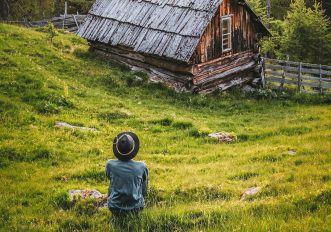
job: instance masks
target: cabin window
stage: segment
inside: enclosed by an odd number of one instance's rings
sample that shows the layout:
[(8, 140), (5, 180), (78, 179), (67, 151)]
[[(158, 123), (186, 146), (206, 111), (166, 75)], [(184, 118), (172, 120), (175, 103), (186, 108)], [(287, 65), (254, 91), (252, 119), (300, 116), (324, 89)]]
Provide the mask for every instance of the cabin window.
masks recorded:
[(231, 24), (231, 17), (224, 17), (221, 19), (222, 31), (222, 52), (226, 52), (231, 50), (232, 48)]

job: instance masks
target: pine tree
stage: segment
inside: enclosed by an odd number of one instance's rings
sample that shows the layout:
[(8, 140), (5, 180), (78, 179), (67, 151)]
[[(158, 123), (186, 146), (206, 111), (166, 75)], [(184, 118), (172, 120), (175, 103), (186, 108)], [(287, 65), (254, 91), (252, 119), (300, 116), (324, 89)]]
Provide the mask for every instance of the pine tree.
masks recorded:
[(331, 38), (329, 30), (330, 28), (330, 22), (326, 16), (325, 16), (320, 3), (315, 2), (312, 8), (307, 8), (304, 0), (296, 0), (290, 5), (290, 9), (284, 23), (284, 33), (282, 37), (281, 44), (282, 45), (281, 50), (284, 54), (290, 55), (290, 59), (293, 60), (315, 63), (330, 63), (329, 55), (331, 52), (330, 48)]
[(251, 6), (253, 10), (257, 15), (258, 16), (259, 16), (262, 21), (262, 22), (266, 23), (267, 21), (267, 12), (266, 7), (262, 2), (261, 0), (248, 0), (249, 5)]

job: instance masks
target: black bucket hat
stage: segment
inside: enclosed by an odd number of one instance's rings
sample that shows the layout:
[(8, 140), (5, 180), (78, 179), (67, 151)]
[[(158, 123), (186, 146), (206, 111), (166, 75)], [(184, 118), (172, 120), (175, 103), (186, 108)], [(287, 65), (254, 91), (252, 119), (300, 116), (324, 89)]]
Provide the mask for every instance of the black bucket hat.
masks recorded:
[(137, 135), (131, 132), (125, 132), (118, 134), (115, 138), (113, 144), (113, 150), (114, 154), (119, 160), (124, 161), (128, 161), (134, 158), (137, 154), (139, 150), (139, 146), (140, 144)]

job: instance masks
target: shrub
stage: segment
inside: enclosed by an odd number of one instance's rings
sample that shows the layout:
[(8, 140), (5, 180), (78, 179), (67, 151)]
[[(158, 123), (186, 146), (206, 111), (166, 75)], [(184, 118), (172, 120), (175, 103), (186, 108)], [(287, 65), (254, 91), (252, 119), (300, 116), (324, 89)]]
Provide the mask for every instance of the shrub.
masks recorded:
[(53, 38), (59, 34), (57, 30), (55, 28), (53, 23), (49, 22), (47, 26), (45, 27), (45, 31), (48, 35), (48, 39), (49, 38), (51, 42), (53, 42)]

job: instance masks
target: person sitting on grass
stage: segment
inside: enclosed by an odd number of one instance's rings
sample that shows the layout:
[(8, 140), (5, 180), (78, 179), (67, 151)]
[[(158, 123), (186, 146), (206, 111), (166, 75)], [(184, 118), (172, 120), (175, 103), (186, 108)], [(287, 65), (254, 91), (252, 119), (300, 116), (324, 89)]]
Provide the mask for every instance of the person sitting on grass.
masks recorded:
[(144, 198), (147, 194), (148, 178), (148, 169), (145, 163), (132, 160), (137, 154), (139, 149), (139, 140), (136, 134), (129, 132), (123, 132), (116, 136), (113, 143), (113, 152), (117, 159), (118, 160), (109, 160), (106, 164), (106, 175), (110, 181), (108, 192), (108, 207), (114, 216), (123, 215), (130, 213), (136, 213), (140, 211), (144, 208), (145, 204)]

